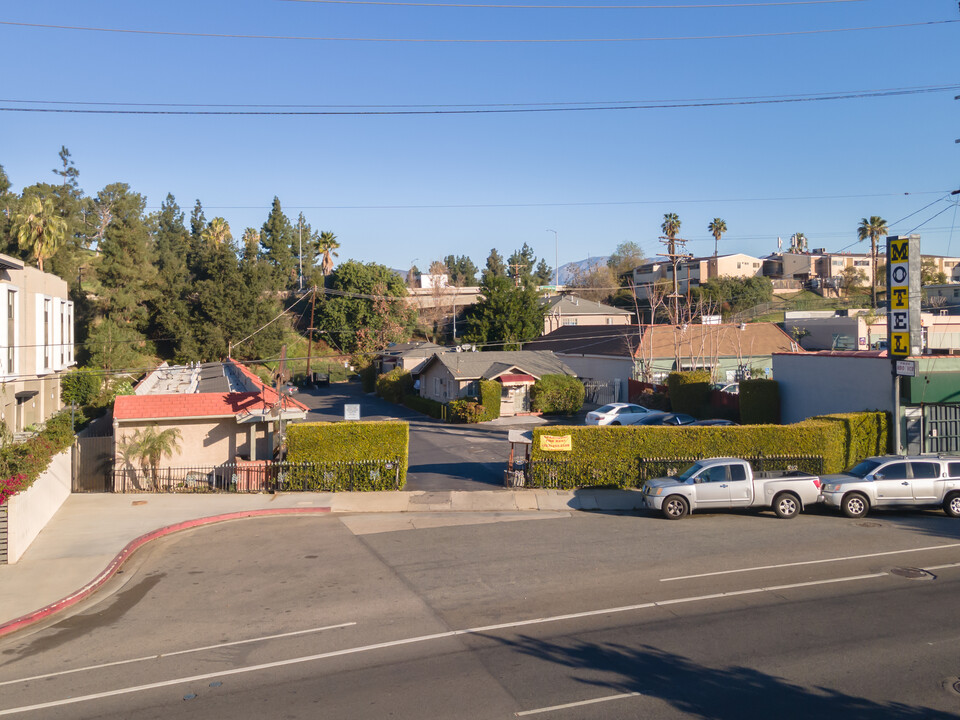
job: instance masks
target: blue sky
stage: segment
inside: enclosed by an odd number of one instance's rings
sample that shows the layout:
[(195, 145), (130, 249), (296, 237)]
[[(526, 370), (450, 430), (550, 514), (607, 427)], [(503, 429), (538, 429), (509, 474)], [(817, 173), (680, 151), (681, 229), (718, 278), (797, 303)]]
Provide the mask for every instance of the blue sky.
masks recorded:
[[(713, 253), (708, 221), (721, 216), (730, 228), (721, 247), (761, 255), (775, 251), (777, 237), (803, 231), (813, 247), (855, 250), (859, 218), (879, 214), (892, 223), (915, 212), (891, 231), (906, 233), (920, 223), (923, 252), (960, 255), (955, 189), (960, 188), (960, 88), (940, 92), (828, 101), (707, 107), (420, 115), (201, 116), (0, 112), (0, 160), (16, 189), (40, 180), (52, 182), (61, 144), (69, 148), (89, 195), (111, 182), (127, 182), (156, 208), (169, 191), (187, 212), (199, 197), (208, 217), (224, 216), (236, 235), (262, 224), (275, 194), (293, 221), (301, 209), (314, 228), (334, 231), (342, 243), (341, 256), (406, 269), (414, 259), (422, 269), (445, 254), (468, 254), (481, 267), (493, 246), (506, 255), (526, 242), (553, 266), (559, 233), (559, 263), (608, 254), (622, 241), (635, 241), (653, 256), (663, 213), (677, 212), (692, 253)], [(0, 108), (165, 109), (132, 104), (154, 102), (210, 111), (214, 105), (318, 106), (235, 110), (399, 110), (399, 106), (540, 107), (545, 103), (602, 104), (856, 92), (958, 84), (960, 22), (870, 30), (728, 39), (579, 42), (377, 42), (372, 39), (465, 40), (635, 39), (780, 33), (960, 20), (954, 0), (851, 0), (788, 5), (762, 0), (763, 7), (690, 7), (710, 2), (603, 0), (582, 9), (451, 7), (268, 0), (151, 3), (35, 0), (0, 7), (0, 21), (180, 33), (324, 37), (329, 40), (248, 39), (121, 33), (0, 25), (0, 60), (4, 68)], [(521, 2), (517, 5), (584, 5), (584, 0)], [(671, 5), (675, 8), (639, 9), (639, 5)]]

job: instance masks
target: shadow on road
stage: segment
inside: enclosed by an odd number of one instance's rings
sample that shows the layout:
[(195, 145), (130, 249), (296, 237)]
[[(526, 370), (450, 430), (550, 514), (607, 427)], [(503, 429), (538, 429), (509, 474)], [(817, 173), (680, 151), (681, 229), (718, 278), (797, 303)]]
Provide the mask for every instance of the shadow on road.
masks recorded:
[(581, 683), (622, 693), (637, 693), (662, 700), (689, 716), (711, 720), (742, 720), (746, 718), (778, 719), (841, 718), (850, 720), (955, 720), (960, 716), (923, 707), (915, 707), (897, 703), (880, 703), (822, 687), (809, 688), (796, 685), (781, 678), (746, 667), (712, 668), (696, 663), (688, 658), (649, 646), (629, 647), (618, 644), (577, 643), (569, 646), (523, 636), (513, 641), (501, 638), (492, 638), (520, 652), (574, 670), (580, 676), (586, 670), (596, 674), (609, 673), (609, 680), (577, 679)]

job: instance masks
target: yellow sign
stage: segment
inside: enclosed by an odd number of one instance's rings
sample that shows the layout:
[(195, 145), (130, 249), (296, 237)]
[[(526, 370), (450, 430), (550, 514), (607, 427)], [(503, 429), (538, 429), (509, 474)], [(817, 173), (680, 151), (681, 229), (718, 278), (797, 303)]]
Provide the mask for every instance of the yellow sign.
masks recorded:
[(541, 451), (572, 451), (572, 435), (559, 436), (541, 435)]
[(891, 355), (900, 355), (905, 356), (909, 355), (909, 349), (910, 333), (891, 333), (890, 338), (890, 346), (889, 351)]
[(888, 240), (889, 246), (889, 258), (891, 263), (904, 262), (909, 262), (909, 238), (905, 237), (900, 240)]
[(891, 287), (890, 291), (891, 295), (891, 307), (894, 309), (907, 309), (909, 306), (909, 287)]

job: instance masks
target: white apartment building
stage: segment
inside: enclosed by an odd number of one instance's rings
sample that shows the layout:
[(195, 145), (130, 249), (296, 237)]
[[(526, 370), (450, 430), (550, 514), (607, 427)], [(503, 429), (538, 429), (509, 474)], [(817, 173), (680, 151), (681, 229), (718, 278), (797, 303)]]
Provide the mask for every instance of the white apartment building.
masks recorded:
[(61, 409), (60, 382), (62, 375), (74, 365), (74, 305), (68, 298), (67, 282), (57, 276), (25, 265), (21, 260), (0, 254), (0, 343), (0, 421), (15, 433), (42, 421)]

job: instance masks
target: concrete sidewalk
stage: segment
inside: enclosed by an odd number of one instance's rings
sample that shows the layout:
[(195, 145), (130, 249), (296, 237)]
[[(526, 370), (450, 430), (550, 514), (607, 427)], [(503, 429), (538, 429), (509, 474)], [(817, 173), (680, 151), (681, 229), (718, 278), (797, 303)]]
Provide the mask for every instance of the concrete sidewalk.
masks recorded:
[(11, 621), (53, 607), (35, 622), (82, 599), (77, 594), (94, 592), (101, 582), (105, 582), (139, 544), (149, 539), (143, 536), (171, 526), (194, 523), (202, 519), (243, 514), (307, 513), (328, 511), (340, 513), (528, 513), (578, 510), (619, 511), (638, 509), (642, 504), (639, 491), (619, 490), (580, 490), (500, 489), (487, 491), (305, 493), (252, 494), (72, 494), (16, 565), (0, 565), (0, 637), (11, 630)]

